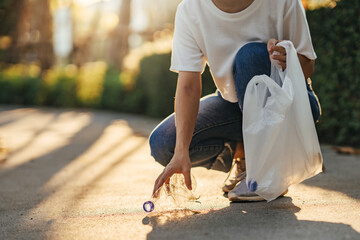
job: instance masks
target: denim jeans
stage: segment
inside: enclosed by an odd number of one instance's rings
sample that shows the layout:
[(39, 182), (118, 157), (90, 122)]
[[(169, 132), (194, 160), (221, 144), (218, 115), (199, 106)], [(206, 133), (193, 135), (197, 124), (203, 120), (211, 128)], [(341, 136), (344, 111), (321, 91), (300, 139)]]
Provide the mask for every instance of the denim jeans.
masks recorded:
[[(265, 74), (269, 76), (271, 67), (269, 56), (266, 45), (262, 43), (248, 43), (241, 48), (236, 55), (233, 67), (233, 72), (235, 87), (238, 99), (238, 103), (232, 103), (223, 99), (218, 91), (205, 97), (201, 98), (199, 110), (192, 139), (190, 144), (189, 153), (192, 167), (201, 166), (211, 169), (227, 172), (231, 167), (237, 141), (243, 141), (242, 128), (242, 110), (244, 97), (247, 84), (255, 75), (260, 75)], [(152, 155), (156, 161), (165, 166), (169, 163), (174, 153), (176, 141), (175, 114), (173, 113), (160, 123), (153, 131), (150, 136), (149, 141)], [(307, 85), (309, 98), (313, 115), (315, 122), (319, 117), (319, 106), (316, 98), (311, 90), (309, 85)]]

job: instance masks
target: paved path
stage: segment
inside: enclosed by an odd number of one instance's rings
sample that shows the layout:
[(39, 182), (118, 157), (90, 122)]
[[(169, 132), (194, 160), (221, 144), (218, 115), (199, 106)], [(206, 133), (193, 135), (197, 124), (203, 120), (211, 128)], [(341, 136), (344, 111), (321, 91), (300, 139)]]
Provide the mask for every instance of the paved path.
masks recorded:
[(176, 239), (339, 239), (360, 239), (360, 156), (336, 155), (329, 146), (322, 146), (327, 172), (290, 188), (286, 197), (271, 202), (230, 204), (221, 193), (221, 184), (227, 175), (198, 168), (192, 171), (198, 181), (197, 193), (201, 195), (201, 204), (195, 205), (196, 211), (182, 210), (159, 213), (145, 214), (142, 209), (142, 204), (150, 195), (155, 178), (162, 169), (149, 155), (147, 136), (158, 121), (130, 115), (96, 111), (63, 110), (43, 108), (20, 108), (1, 106), (0, 111), (0, 137), (9, 155), (0, 157), (0, 239)]

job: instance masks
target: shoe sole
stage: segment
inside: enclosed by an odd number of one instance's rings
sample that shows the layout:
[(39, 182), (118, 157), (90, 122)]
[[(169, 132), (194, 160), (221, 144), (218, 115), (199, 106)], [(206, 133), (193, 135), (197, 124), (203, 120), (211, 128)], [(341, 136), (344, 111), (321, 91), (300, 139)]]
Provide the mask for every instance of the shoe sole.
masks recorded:
[(230, 201), (235, 202), (254, 202), (265, 201), (265, 199), (259, 196), (255, 196), (241, 197), (237, 196), (239, 197), (235, 197), (229, 198)]
[[(239, 196), (235, 197), (229, 197), (229, 200), (233, 202), (255, 202), (266, 201), (265, 199), (260, 196)], [(287, 189), (284, 193), (279, 196), (279, 197), (283, 197), (284, 195), (288, 193), (288, 191)]]

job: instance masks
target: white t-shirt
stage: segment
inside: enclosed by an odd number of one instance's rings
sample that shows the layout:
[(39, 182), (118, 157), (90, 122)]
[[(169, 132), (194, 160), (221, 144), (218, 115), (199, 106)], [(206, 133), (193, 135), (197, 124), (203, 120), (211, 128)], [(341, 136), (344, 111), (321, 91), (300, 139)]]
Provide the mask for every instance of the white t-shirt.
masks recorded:
[(255, 0), (248, 8), (236, 13), (227, 13), (221, 10), (210, 0), (183, 0), (178, 6), (176, 15), (172, 54), (172, 60), (170, 70), (175, 72), (184, 71), (203, 72), (206, 62), (209, 66), (214, 80), (217, 87), (222, 94), (223, 98), (231, 102), (237, 102), (237, 98), (235, 90), (232, 72), (232, 67), (235, 56), (239, 49), (248, 42), (260, 42), (267, 43), (270, 38), (274, 38), (278, 40), (288, 40), (292, 41), (298, 53), (302, 54), (310, 59), (315, 59), (316, 55), (313, 48), (310, 34), (304, 10), (300, 0)]

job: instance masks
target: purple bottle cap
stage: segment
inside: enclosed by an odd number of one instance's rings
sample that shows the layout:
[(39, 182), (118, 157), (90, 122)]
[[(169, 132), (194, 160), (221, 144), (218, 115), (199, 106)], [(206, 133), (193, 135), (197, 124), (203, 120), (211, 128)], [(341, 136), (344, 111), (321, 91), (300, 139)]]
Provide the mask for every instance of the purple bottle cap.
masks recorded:
[(151, 201), (147, 201), (143, 204), (143, 208), (145, 212), (152, 212), (154, 209), (154, 203)]

